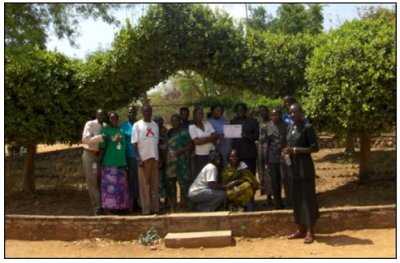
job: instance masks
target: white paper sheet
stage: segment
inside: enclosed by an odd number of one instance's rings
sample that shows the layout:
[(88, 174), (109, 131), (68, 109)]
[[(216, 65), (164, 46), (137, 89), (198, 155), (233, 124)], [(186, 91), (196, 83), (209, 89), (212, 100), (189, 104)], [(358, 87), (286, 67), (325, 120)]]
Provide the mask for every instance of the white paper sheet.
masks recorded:
[(236, 124), (232, 125), (224, 125), (224, 137), (227, 138), (241, 138), (242, 136), (242, 125), (240, 124)]

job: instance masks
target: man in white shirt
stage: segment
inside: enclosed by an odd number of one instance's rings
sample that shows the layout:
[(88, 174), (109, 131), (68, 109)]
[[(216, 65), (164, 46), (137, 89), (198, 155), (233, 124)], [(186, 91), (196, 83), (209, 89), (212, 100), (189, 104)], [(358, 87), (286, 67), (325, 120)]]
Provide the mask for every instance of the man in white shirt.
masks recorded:
[(216, 151), (212, 151), (209, 155), (209, 162), (200, 172), (192, 184), (189, 190), (188, 196), (190, 200), (194, 205), (196, 210), (201, 211), (215, 211), (218, 207), (224, 203), (226, 196), (225, 187), (218, 184), (218, 168), (222, 162), (222, 158), (220, 154)]
[(159, 213), (159, 178), (158, 165), (159, 155), (158, 151), (159, 135), (159, 129), (157, 124), (152, 119), (152, 107), (149, 105), (144, 105), (142, 108), (143, 119), (135, 123), (133, 127), (132, 139), (131, 142), (137, 150), (138, 155), (139, 173), (139, 192), (141, 205), (143, 214)]
[(100, 167), (99, 158), (99, 151), (98, 144), (101, 139), (100, 131), (101, 131), (103, 121), (105, 120), (105, 116), (104, 112), (99, 108), (96, 113), (96, 119), (88, 121), (85, 125), (83, 130), (82, 137), (83, 150), (82, 159), (83, 171), (85, 176), (89, 194), (91, 203), (96, 215), (101, 213), (100, 199), (99, 182), (98, 184)]

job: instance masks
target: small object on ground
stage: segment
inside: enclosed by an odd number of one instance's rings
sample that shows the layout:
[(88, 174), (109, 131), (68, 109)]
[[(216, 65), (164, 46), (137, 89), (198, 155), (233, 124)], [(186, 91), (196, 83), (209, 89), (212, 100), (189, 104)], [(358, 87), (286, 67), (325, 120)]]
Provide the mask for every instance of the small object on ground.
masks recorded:
[(139, 243), (146, 246), (153, 245), (160, 239), (160, 237), (157, 232), (157, 230), (153, 227), (152, 227), (145, 233), (140, 235), (139, 239)]
[(209, 231), (197, 232), (175, 233), (168, 233), (165, 238), (165, 246), (173, 248), (184, 247), (217, 247), (230, 246), (233, 244), (232, 235), (232, 230), (226, 230), (224, 231)]

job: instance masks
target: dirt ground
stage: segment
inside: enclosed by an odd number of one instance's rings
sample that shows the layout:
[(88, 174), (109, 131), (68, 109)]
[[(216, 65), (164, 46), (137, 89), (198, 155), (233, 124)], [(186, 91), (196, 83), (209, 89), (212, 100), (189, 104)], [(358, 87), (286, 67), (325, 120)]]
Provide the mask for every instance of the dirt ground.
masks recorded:
[[(358, 165), (355, 160), (346, 158), (343, 153), (344, 148), (336, 148), (332, 149), (322, 149), (317, 153), (313, 155), (317, 175), (316, 184), (317, 189), (319, 206), (326, 207), (375, 205), (394, 204), (396, 199), (395, 188), (396, 187), (395, 180), (396, 151), (392, 148), (378, 149), (373, 149), (371, 159), (374, 165), (375, 174), (371, 183), (360, 185), (357, 182)], [(74, 189), (65, 190), (61, 189), (56, 189), (52, 191), (39, 191), (33, 196), (28, 196), (21, 193), (17, 193), (7, 197), (5, 209), (6, 214), (25, 214), (48, 215), (88, 215), (92, 214), (89, 199), (88, 192)], [(265, 203), (265, 195), (261, 196), (258, 190), (256, 197), (256, 210), (271, 210), (272, 206)], [(57, 145), (53, 146), (40, 146), (38, 151), (46, 151), (65, 148), (65, 145)]]
[(303, 244), (303, 240), (288, 240), (284, 237), (260, 238), (256, 239), (242, 238), (235, 238), (236, 245), (231, 247), (217, 248), (194, 248), (188, 249), (182, 248), (176, 249), (166, 248), (162, 242), (152, 247), (139, 245), (137, 241), (127, 242), (120, 242), (108, 240), (84, 240), (72, 242), (52, 241), (31, 241), (5, 240), (5, 253), (6, 258), (29, 257), (95, 257), (99, 258), (103, 257), (146, 258), (154, 258), (173, 257), (180, 258), (197, 257), (201, 258), (208, 257), (235, 257), (284, 258), (322, 258), (326, 257), (345, 258), (355, 257), (370, 258), (393, 258), (396, 256), (395, 251), (395, 229), (366, 229), (368, 230), (346, 231), (339, 232), (332, 234), (321, 234), (316, 236), (316, 240), (313, 244), (307, 245)]

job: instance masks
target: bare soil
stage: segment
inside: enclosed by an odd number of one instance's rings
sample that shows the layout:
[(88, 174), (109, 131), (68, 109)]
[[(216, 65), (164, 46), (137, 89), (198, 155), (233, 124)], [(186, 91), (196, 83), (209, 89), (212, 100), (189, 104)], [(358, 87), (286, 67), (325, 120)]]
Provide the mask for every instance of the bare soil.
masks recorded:
[(331, 234), (318, 234), (314, 243), (307, 245), (303, 244), (303, 240), (288, 240), (284, 237), (260, 238), (256, 239), (244, 238), (236, 238), (236, 246), (220, 248), (192, 248), (188, 249), (182, 248), (176, 249), (166, 248), (162, 242), (154, 246), (144, 246), (137, 243), (137, 241), (123, 242), (96, 239), (71, 242), (55, 241), (29, 241), (5, 240), (5, 254), (7, 258), (30, 257), (58, 257), (62, 258), (69, 257), (124, 258), (179, 258), (230, 257), (251, 258), (255, 257), (262, 258), (331, 258), (392, 258), (396, 257), (395, 246), (395, 229), (367, 229), (354, 231), (344, 231)]

